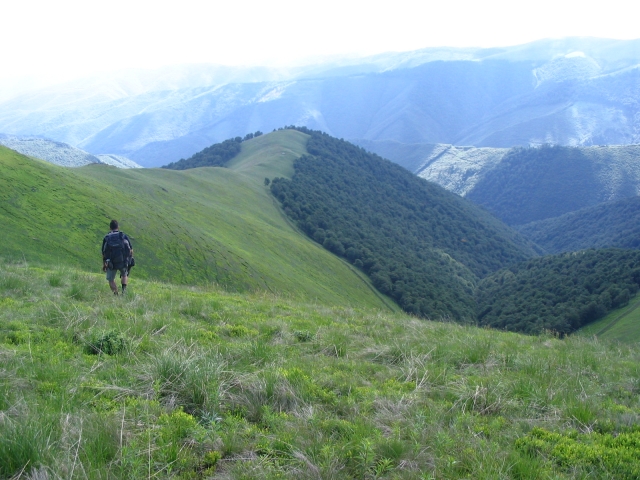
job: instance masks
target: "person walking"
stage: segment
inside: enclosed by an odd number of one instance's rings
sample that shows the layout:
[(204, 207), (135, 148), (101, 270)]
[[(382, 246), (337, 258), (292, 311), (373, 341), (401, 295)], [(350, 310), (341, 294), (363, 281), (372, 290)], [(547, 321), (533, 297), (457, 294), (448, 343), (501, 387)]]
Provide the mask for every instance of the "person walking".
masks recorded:
[(116, 272), (120, 272), (122, 295), (126, 292), (129, 270), (133, 263), (133, 248), (130, 240), (128, 236), (119, 230), (119, 225), (117, 220), (111, 220), (110, 225), (110, 232), (104, 237), (102, 245), (103, 271), (106, 272), (106, 278), (114, 295), (118, 295), (118, 288), (115, 280)]

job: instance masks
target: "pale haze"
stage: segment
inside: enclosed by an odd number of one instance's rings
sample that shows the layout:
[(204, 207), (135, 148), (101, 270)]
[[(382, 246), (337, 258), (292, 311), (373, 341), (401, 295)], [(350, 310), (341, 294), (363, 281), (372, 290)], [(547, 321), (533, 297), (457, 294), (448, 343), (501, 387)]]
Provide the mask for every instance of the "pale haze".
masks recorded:
[(120, 0), (105, 2), (31, 0), (6, 3), (2, 8), (4, 20), (0, 35), (2, 66), (0, 77), (4, 88), (57, 82), (102, 72), (131, 68), (154, 68), (159, 66), (194, 63), (212, 63), (226, 65), (264, 65), (277, 66), (312, 61), (322, 56), (345, 55), (367, 55), (391, 51), (406, 51), (429, 47), (485, 47), (515, 45), (539, 39), (578, 36), (629, 39), (640, 37), (635, 15), (629, 10), (631, 2), (614, 0), (606, 3), (606, 9), (592, 8), (589, 2), (543, 0), (533, 3), (506, 1), (468, 1), (424, 2), (401, 0), (377, 4), (363, 1), (343, 1), (305, 2), (284, 0), (231, 2)]

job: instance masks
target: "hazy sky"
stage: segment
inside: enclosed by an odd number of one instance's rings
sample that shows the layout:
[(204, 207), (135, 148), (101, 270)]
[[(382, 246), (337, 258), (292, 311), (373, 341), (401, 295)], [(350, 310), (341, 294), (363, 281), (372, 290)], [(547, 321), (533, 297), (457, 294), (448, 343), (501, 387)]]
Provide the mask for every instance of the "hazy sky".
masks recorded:
[(0, 35), (0, 80), (33, 75), (50, 80), (59, 80), (101, 71), (132, 67), (154, 67), (170, 64), (207, 62), (232, 65), (283, 64), (318, 55), (347, 54), (370, 54), (388, 51), (400, 51), (437, 46), (501, 46), (518, 44), (549, 37), (588, 36), (628, 39), (640, 37), (640, 28), (631, 1), (611, 0), (604, 2), (545, 0), (530, 2), (494, 0), (452, 0), (422, 1), (395, 0), (383, 2), (340, 0), (305, 1), (275, 0), (174, 1), (160, 0), (16, 0), (3, 2)]

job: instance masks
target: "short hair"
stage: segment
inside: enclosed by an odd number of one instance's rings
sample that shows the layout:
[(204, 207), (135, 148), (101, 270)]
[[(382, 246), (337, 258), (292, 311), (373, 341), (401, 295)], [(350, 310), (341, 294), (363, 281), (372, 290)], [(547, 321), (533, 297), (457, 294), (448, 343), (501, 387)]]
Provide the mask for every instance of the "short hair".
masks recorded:
[(115, 230), (118, 229), (119, 225), (117, 220), (111, 220), (110, 224), (110, 228), (111, 230)]

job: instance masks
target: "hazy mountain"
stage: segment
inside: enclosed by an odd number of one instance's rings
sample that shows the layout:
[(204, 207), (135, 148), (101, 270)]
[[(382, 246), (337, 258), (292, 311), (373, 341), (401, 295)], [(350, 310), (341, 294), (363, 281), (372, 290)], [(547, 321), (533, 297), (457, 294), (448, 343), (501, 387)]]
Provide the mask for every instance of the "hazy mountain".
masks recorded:
[[(389, 141), (374, 141), (358, 140), (357, 144), (397, 163), (419, 176), (436, 183), (483, 206), (508, 223), (515, 226), (554, 217), (602, 203), (633, 197), (640, 194), (640, 145), (621, 145), (578, 147), (548, 147), (513, 148), (465, 147), (440, 144), (405, 144)], [(624, 246), (620, 243), (602, 244), (592, 244), (587, 241), (583, 248), (601, 246)], [(531, 238), (536, 242), (540, 242), (537, 236)], [(558, 234), (565, 228), (558, 226)]]
[(99, 158), (84, 151), (67, 144), (46, 139), (34, 137), (22, 137), (0, 134), (0, 145), (3, 145), (24, 155), (44, 160), (61, 166), (72, 167), (77, 167), (94, 163), (102, 163)]
[(120, 168), (142, 168), (142, 166), (125, 157), (117, 155), (109, 154), (99, 154), (95, 156), (101, 161), (99, 162)]
[(640, 145), (623, 146), (583, 147), (567, 147), (515, 148), (510, 150), (496, 166), (486, 171), (465, 197), (483, 206), (507, 224), (520, 225), (557, 216), (601, 203), (640, 195)]
[(76, 167), (96, 163), (108, 164), (120, 168), (142, 168), (138, 164), (122, 156), (105, 154), (93, 155), (64, 143), (43, 138), (0, 134), (0, 144), (25, 155), (44, 160), (57, 165), (69, 167)]
[(145, 166), (157, 166), (188, 157), (211, 144), (254, 130), (268, 131), (286, 124), (305, 125), (346, 139), (391, 140), (403, 143), (439, 143), (495, 147), (549, 143), (571, 145), (640, 143), (640, 41), (620, 41), (585, 38), (560, 40), (547, 40), (519, 46), (493, 49), (431, 49), (361, 58), (338, 58), (286, 70), (264, 69), (227, 69), (204, 66), (158, 71), (154, 75), (138, 72), (137, 76), (105, 77), (78, 90), (76, 85), (60, 86), (25, 94), (0, 103), (0, 130), (10, 133), (44, 135), (96, 153), (108, 152), (126, 156)]

